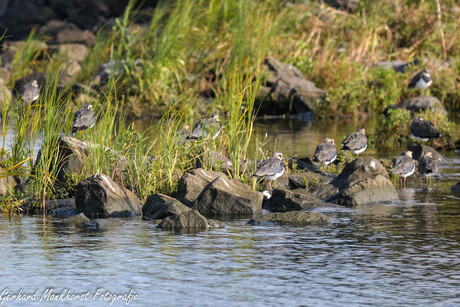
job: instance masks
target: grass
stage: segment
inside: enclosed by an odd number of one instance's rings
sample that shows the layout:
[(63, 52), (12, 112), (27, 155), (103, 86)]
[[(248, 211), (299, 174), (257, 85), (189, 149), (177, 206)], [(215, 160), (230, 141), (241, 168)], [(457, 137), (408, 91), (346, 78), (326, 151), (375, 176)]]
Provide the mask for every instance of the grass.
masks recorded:
[[(200, 157), (207, 169), (214, 167), (206, 158), (207, 153), (214, 151), (228, 156), (234, 165), (233, 177), (249, 183), (246, 175), (254, 171), (244, 161), (248, 159), (264, 158), (269, 154), (266, 148), (254, 151), (248, 149), (254, 140), (253, 123), (255, 115), (254, 100), (262, 80), (264, 58), (271, 56), (298, 67), (306, 77), (328, 92), (327, 99), (314, 105), (316, 117), (327, 120), (331, 117), (355, 118), (378, 117), (387, 106), (418, 94), (407, 90), (408, 81), (423, 65), (429, 68), (434, 80), (430, 90), (450, 110), (458, 109), (460, 100), (458, 88), (460, 69), (458, 30), (459, 6), (455, 1), (380, 1), (362, 0), (354, 12), (339, 11), (317, 1), (296, 1), (214, 0), (161, 2), (151, 14), (149, 24), (143, 25), (135, 24), (136, 17), (144, 12), (138, 9), (137, 2), (131, 1), (123, 14), (109, 27), (101, 28), (89, 53), (80, 64), (81, 69), (75, 80), (88, 89), (79, 101), (74, 100), (69, 85), (62, 91), (58, 85), (65, 57), (54, 56), (43, 44), (45, 40), (32, 31), (28, 39), (16, 47), (9, 84), (33, 72), (53, 72), (42, 90), (43, 94), (35, 104), (18, 113), (11, 102), (4, 104), (2, 126), (4, 137), (12, 127), (14, 134), (11, 146), (3, 140), (1, 155), (8, 174), (17, 173), (30, 177), (27, 195), (43, 204), (45, 199), (68, 195), (78, 181), (90, 174), (103, 172), (134, 192), (142, 199), (156, 192), (172, 194), (181, 175), (193, 168)], [(72, 123), (72, 113), (90, 99), (98, 115), (97, 125), (79, 136), (91, 144), (81, 173), (73, 175), (64, 190), (56, 188), (59, 157), (56, 153), (58, 136), (69, 133)], [(218, 138), (179, 144), (177, 131), (186, 123), (191, 127), (200, 118), (215, 111), (222, 116), (223, 131)], [(406, 142), (411, 117), (406, 111), (396, 110), (388, 117), (382, 117), (377, 138), (386, 141), (398, 136), (400, 142)], [(398, 59), (410, 61), (417, 57), (424, 63), (403, 73), (375, 67), (377, 61)], [(146, 116), (153, 119), (153, 131), (138, 132), (126, 122), (127, 116)], [(433, 113), (424, 113), (425, 117), (434, 121), (447, 139), (452, 140), (452, 125), (446, 118)], [(101, 64), (110, 62), (113, 66), (109, 78), (100, 82), (95, 78)], [(39, 162), (31, 163), (34, 149), (39, 142), (43, 142)]]

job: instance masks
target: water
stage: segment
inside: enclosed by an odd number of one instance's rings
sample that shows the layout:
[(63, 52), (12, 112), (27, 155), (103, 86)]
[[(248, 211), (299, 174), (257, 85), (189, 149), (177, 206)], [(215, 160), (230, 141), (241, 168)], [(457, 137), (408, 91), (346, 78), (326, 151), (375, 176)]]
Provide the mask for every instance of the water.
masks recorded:
[[(157, 230), (153, 224), (137, 219), (127, 219), (105, 231), (98, 232), (67, 225), (60, 219), (29, 217), (9, 220), (0, 217), (0, 290), (8, 289), (12, 293), (21, 290), (25, 293), (39, 292), (34, 302), (4, 301), (5, 306), (62, 306), (64, 302), (38, 301), (45, 291), (51, 289), (58, 294), (65, 288), (73, 293), (89, 292), (88, 301), (65, 301), (66, 306), (109, 306), (110, 301), (94, 297), (97, 291), (121, 294), (138, 294), (138, 300), (130, 302), (128, 306), (219, 306), (223, 305), (238, 306), (396, 306), (453, 306), (460, 305), (460, 196), (450, 193), (450, 187), (460, 180), (460, 160), (450, 151), (447, 161), (442, 163), (439, 177), (433, 179), (434, 192), (423, 193), (424, 180), (413, 176), (408, 179), (408, 189), (400, 189), (397, 180), (393, 180), (402, 201), (383, 204), (371, 204), (354, 208), (330, 208), (320, 211), (332, 217), (332, 223), (326, 226), (301, 228), (271, 225), (253, 226), (246, 225), (247, 220), (225, 221), (226, 228), (190, 234), (178, 234)], [(259, 122), (257, 135), (262, 138), (266, 131), (271, 139), (278, 139), (276, 146), (288, 155), (311, 156), (317, 144), (326, 136), (332, 136), (339, 144), (347, 133), (356, 129), (354, 124), (331, 125), (285, 121), (276, 121), (271, 123)], [(388, 151), (397, 154), (400, 149), (369, 149), (364, 156), (388, 157)], [(119, 299), (112, 306), (125, 306), (125, 302)]]

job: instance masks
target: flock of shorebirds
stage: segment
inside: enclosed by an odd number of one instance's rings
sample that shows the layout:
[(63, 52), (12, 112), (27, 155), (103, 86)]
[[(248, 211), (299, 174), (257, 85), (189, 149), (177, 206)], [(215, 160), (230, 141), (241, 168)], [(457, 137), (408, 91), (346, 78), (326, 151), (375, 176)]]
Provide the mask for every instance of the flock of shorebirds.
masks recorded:
[[(428, 177), (438, 172), (438, 158), (433, 156), (432, 152), (425, 152), (418, 161), (413, 160), (411, 151), (406, 151), (396, 157), (392, 167), (390, 173), (398, 175), (403, 181), (403, 186), (406, 187), (406, 178), (414, 174), (417, 164), (419, 173), (426, 177), (428, 191)], [(285, 170), (285, 166), (283, 160), (283, 155), (276, 151), (271, 158), (262, 161), (259, 167), (253, 176), (260, 177), (264, 177), (268, 182), (267, 189), (271, 190), (271, 182), (281, 176)], [(418, 141), (423, 142), (440, 137), (441, 135), (432, 122), (416, 116), (411, 123), (410, 130), (412, 137)], [(349, 151), (357, 156), (366, 150), (368, 145), (367, 137), (364, 128), (360, 128), (355, 132), (348, 134), (342, 144), (341, 151)], [(330, 138), (325, 138), (323, 142), (317, 146), (312, 161), (324, 164), (326, 167), (337, 159), (337, 150), (334, 140)], [(414, 76), (410, 82), (408, 88), (417, 88), (423, 91), (430, 86), (432, 82), (432, 78), (427, 69), (424, 69)]]
[[(417, 162), (413, 160), (411, 151), (407, 151), (396, 157), (394, 164), (390, 172), (403, 178), (405, 188), (406, 178), (414, 173), (417, 165), (420, 174), (430, 176), (438, 171), (438, 160), (430, 152), (426, 152)], [(222, 128), (219, 118), (217, 113), (213, 113), (209, 118), (199, 120), (191, 132), (186, 124), (179, 134), (179, 142), (182, 143), (188, 140), (194, 140), (208, 138), (216, 138), (219, 134)], [(264, 177), (268, 182), (267, 186), (268, 190), (272, 190), (271, 183), (282, 175), (286, 169), (281, 152), (274, 152), (271, 158), (266, 159), (261, 162), (253, 177)], [(415, 117), (410, 127), (412, 137), (422, 142), (432, 139), (440, 137), (440, 133), (432, 123), (419, 117)], [(357, 156), (366, 150), (368, 145), (366, 133), (364, 128), (360, 128), (355, 132), (349, 134), (342, 143), (341, 150), (351, 152)], [(86, 104), (84, 107), (76, 111), (74, 116), (72, 133), (90, 128), (96, 123), (96, 115), (92, 108), (92, 104)], [(325, 138), (323, 143), (318, 145), (313, 157), (313, 161), (321, 163), (327, 166), (335, 161), (337, 157), (337, 152), (334, 140), (330, 138)], [(432, 78), (427, 69), (424, 69), (413, 77), (408, 86), (410, 88), (417, 88), (423, 91), (431, 85)], [(28, 105), (38, 99), (40, 93), (38, 84), (36, 80), (33, 80), (25, 85), (21, 94), (23, 102)]]

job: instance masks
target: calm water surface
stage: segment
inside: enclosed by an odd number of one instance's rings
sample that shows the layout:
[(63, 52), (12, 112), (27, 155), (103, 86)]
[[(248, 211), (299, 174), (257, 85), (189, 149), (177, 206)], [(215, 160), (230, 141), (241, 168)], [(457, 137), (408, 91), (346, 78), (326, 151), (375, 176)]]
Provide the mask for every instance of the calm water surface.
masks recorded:
[[(87, 301), (65, 301), (66, 306), (109, 306), (109, 301), (92, 300), (97, 289), (123, 294), (133, 290), (139, 297), (128, 306), (258, 306), (277, 305), (296, 306), (300, 305), (317, 306), (460, 306), (460, 196), (450, 193), (450, 187), (460, 180), (460, 161), (453, 152), (445, 154), (449, 157), (441, 166), (441, 175), (433, 180), (434, 192), (423, 193), (424, 180), (414, 177), (408, 179), (408, 188), (401, 190), (395, 179), (401, 201), (383, 204), (370, 204), (352, 209), (344, 208), (321, 209), (333, 219), (329, 226), (299, 228), (273, 225), (253, 226), (246, 225), (247, 220), (225, 221), (226, 228), (190, 234), (176, 234), (157, 230), (153, 224), (136, 219), (123, 220), (120, 224), (99, 232), (64, 224), (62, 220), (28, 217), (10, 220), (0, 217), (0, 287), (13, 293), (21, 290), (27, 293), (39, 291), (35, 302), (4, 301), (5, 306), (63, 306), (62, 302), (39, 301), (44, 291), (53, 288), (56, 294), (67, 288), (74, 293), (91, 292)], [(261, 137), (267, 132), (270, 138), (279, 140), (275, 147), (288, 155), (311, 156), (317, 144), (326, 136), (332, 136), (339, 144), (347, 133), (356, 129), (356, 124), (325, 124), (285, 121), (258, 122), (257, 135)], [(369, 149), (364, 156), (382, 157), (399, 153), (400, 148)], [(112, 306), (125, 306), (122, 300), (115, 302)]]

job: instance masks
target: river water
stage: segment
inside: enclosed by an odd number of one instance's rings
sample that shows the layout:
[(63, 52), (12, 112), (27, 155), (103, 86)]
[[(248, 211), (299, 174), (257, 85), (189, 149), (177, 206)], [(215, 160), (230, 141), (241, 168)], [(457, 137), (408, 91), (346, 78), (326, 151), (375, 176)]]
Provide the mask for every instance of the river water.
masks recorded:
[[(460, 180), (460, 161), (453, 152), (446, 152), (447, 160), (441, 164), (440, 175), (432, 180), (434, 191), (427, 193), (422, 191), (424, 180), (413, 176), (408, 179), (408, 188), (400, 190), (398, 180), (393, 180), (402, 201), (382, 204), (370, 204), (354, 208), (327, 208), (320, 211), (332, 217), (331, 225), (300, 228), (270, 225), (254, 226), (246, 225), (247, 220), (225, 221), (225, 228), (190, 234), (178, 234), (157, 230), (153, 224), (137, 219), (127, 219), (105, 231), (94, 231), (64, 224), (60, 219), (33, 217), (11, 219), (0, 218), (0, 285), (2, 292), (38, 294), (25, 302), (7, 298), (5, 293), (0, 296), (6, 306), (94, 306), (109, 306), (111, 297), (101, 294), (137, 294), (137, 300), (129, 302), (128, 306), (341, 306), (460, 306), (460, 196), (450, 193), (450, 187)], [(277, 150), (282, 150), (285, 156), (312, 156), (316, 146), (327, 135), (340, 143), (347, 133), (356, 130), (358, 124), (302, 122), (281, 120), (257, 123), (257, 137), (262, 138), (267, 132)], [(402, 149), (389, 146), (377, 149), (371, 146), (363, 156), (388, 157), (399, 153)], [(54, 293), (88, 293), (86, 300), (51, 301), (50, 291)], [(120, 298), (111, 306), (125, 306), (126, 302)]]

